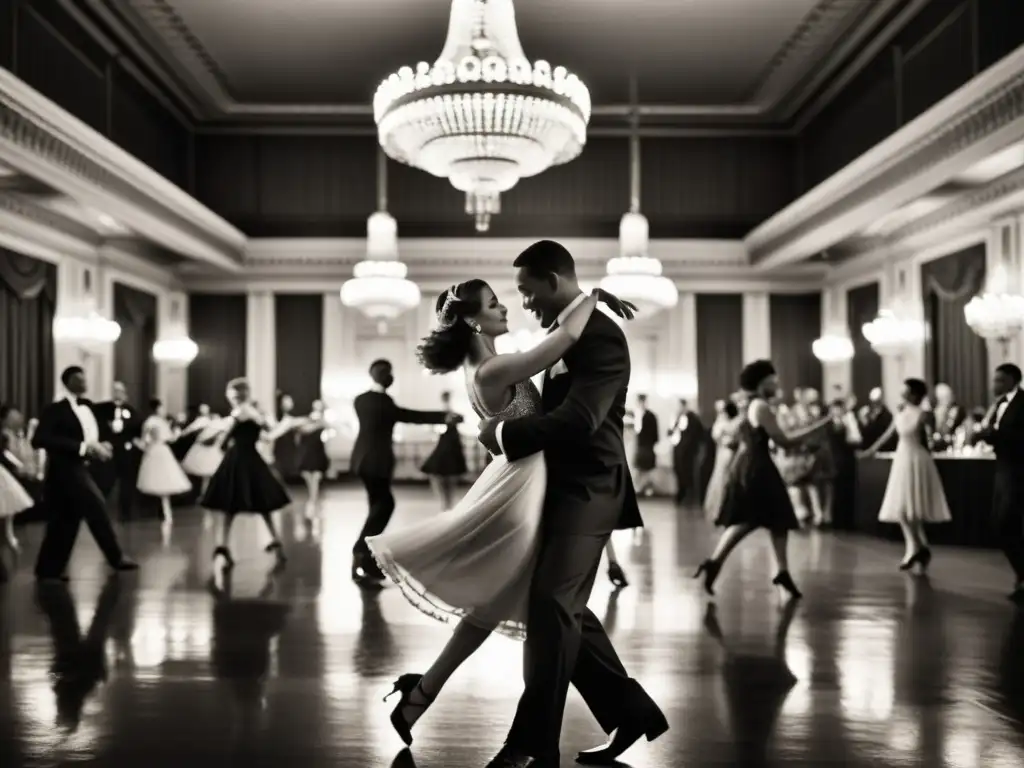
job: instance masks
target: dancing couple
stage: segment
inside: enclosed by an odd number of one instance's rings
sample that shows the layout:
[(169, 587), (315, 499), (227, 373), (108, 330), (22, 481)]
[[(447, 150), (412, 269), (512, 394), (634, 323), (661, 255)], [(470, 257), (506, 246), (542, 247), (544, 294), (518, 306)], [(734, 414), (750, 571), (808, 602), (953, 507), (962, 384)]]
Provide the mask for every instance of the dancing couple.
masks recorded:
[[(425, 674), (403, 674), (394, 685), (401, 698), (390, 720), (406, 744), (412, 744), (412, 727), (431, 705), (450, 675), (495, 631), (525, 641), (524, 668), (525, 687), (508, 738), (489, 768), (546, 768), (559, 765), (559, 739), (569, 683), (573, 683), (610, 739), (604, 746), (578, 753), (577, 762), (608, 765), (643, 736), (652, 741), (669, 728), (663, 714), (637, 681), (630, 678), (597, 617), (586, 607), (604, 548), (613, 530), (642, 526), (623, 443), (623, 424), (631, 361), (623, 332), (611, 318), (595, 310), (599, 298), (620, 317), (632, 319), (634, 307), (601, 290), (588, 297), (580, 291), (572, 257), (562, 245), (542, 240), (527, 248), (513, 263), (522, 304), (550, 333), (530, 351), (497, 356), (494, 339), (508, 331), (505, 308), (484, 280), (471, 280), (453, 286), (436, 299), (439, 326), (419, 347), (422, 365), (436, 374), (463, 369), (472, 406), (483, 420), (479, 439), (495, 457), (463, 499), (451, 512), (366, 539), (376, 561), (417, 608), (438, 619), (459, 621), (451, 639)], [(543, 372), (542, 393), (529, 379)]]

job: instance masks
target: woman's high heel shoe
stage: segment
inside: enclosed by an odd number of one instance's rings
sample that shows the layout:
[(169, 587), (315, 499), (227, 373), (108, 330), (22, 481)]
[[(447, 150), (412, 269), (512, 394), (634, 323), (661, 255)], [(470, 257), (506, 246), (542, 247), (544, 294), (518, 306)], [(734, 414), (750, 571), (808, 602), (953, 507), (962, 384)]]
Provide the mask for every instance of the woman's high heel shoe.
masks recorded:
[(700, 565), (692, 578), (697, 579), (703, 575), (703, 584), (705, 592), (711, 596), (715, 595), (713, 587), (721, 568), (721, 563), (709, 559), (700, 564)]
[(608, 564), (608, 577), (615, 588), (620, 589), (628, 586), (629, 583), (620, 565), (616, 561)]
[(797, 599), (802, 598), (802, 594), (798, 589), (788, 571), (780, 571), (772, 581), (773, 585), (786, 591), (792, 599)]
[(265, 547), (265, 552), (274, 554), (279, 562), (285, 562), (287, 559), (285, 555), (282, 543), (279, 541), (273, 541)]
[(215, 561), (217, 557), (222, 557), (224, 561), (224, 567), (229, 569), (234, 567), (235, 563), (229, 549), (225, 546), (217, 546), (213, 553), (213, 558)]
[[(406, 746), (412, 745), (413, 740), (411, 727), (405, 718), (403, 712), (406, 707), (413, 707), (425, 710), (433, 703), (433, 698), (427, 696), (420, 686), (423, 675), (410, 673), (401, 675), (398, 679), (394, 681), (392, 691), (385, 696), (383, 700), (385, 701), (396, 693), (401, 693), (401, 699), (395, 707), (390, 717), (390, 721), (393, 727)], [(425, 703), (420, 705), (410, 701), (413, 693), (418, 690)]]
[(922, 547), (910, 557), (899, 565), (899, 570), (904, 571), (911, 571), (915, 565), (920, 565), (922, 571), (926, 570), (931, 561), (932, 557), (930, 548), (926, 547)]

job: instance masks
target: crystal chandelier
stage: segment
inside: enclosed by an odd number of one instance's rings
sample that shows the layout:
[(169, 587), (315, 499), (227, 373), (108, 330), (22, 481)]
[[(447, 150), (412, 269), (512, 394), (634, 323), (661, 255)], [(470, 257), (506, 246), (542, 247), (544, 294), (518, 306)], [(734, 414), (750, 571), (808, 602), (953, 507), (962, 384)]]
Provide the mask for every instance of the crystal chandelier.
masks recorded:
[(651, 313), (675, 306), (678, 301), (678, 291), (673, 281), (662, 275), (662, 265), (659, 259), (648, 256), (649, 238), (649, 222), (640, 211), (640, 147), (636, 79), (631, 76), (630, 85), (632, 109), (630, 143), (630, 211), (622, 216), (620, 223), (620, 256), (609, 260), (606, 269), (608, 274), (601, 280), (601, 288), (635, 304), (640, 311)]
[(79, 316), (71, 315), (58, 315), (53, 322), (53, 337), (55, 342), (76, 344), (86, 347), (100, 346), (114, 342), (120, 337), (121, 327), (117, 322), (103, 317), (95, 312), (89, 312)]
[(419, 305), (421, 295), (418, 286), (407, 278), (407, 266), (397, 259), (397, 224), (394, 218), (384, 211), (378, 211), (369, 217), (367, 227), (367, 259), (359, 262), (353, 267), (353, 278), (343, 283), (340, 294), (342, 303), (346, 306), (359, 310), (372, 319), (378, 320), (382, 330), (386, 322)]
[(815, 357), (823, 363), (835, 363), (846, 362), (854, 357), (854, 348), (852, 340), (846, 335), (840, 334), (826, 334), (812, 342), (812, 351)]
[(195, 359), (198, 353), (198, 346), (189, 336), (177, 336), (157, 341), (153, 347), (153, 357), (156, 362), (167, 365), (184, 367), (190, 365)]
[(863, 335), (877, 353), (883, 356), (890, 355), (897, 356), (902, 354), (914, 345), (921, 343), (925, 340), (925, 329), (923, 323), (916, 320), (898, 317), (892, 310), (881, 310), (876, 318), (870, 322), (863, 325), (862, 330)]
[(591, 111), (590, 92), (577, 76), (543, 61), (527, 61), (520, 44), (512, 0), (453, 0), (446, 43), (436, 62), (403, 67), (380, 84), (374, 97), (373, 108), (381, 146), (391, 158), (441, 177), (466, 194), (466, 212), (475, 218), (477, 231), (487, 231), (491, 216), (500, 212), (500, 195), (521, 180), (578, 157), (584, 146)]
[(987, 292), (972, 298), (965, 308), (964, 313), (966, 322), (975, 333), (984, 339), (999, 342), (1004, 348), (1003, 353), (1005, 357), (1007, 344), (1018, 335), (1024, 327), (1024, 296), (1006, 293), (991, 293)]

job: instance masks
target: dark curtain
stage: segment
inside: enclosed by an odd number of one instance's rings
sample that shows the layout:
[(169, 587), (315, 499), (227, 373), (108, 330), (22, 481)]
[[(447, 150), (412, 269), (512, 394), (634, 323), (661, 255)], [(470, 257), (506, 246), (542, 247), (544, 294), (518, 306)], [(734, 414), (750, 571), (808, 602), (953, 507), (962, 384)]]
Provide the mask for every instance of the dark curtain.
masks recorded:
[(157, 296), (114, 281), (113, 288), (114, 319), (121, 325), (121, 333), (114, 345), (114, 379), (124, 384), (130, 401), (138, 408), (144, 408), (155, 395), (156, 372), (152, 352), (157, 332)]
[(277, 294), (275, 298), (276, 382), (277, 389), (282, 394), (290, 395), (294, 401), (296, 414), (308, 413), (313, 401), (320, 397), (320, 389), (322, 365), (323, 317), (323, 294)]
[(813, 354), (812, 343), (820, 336), (821, 322), (821, 293), (803, 294), (770, 294), (770, 322), (771, 356), (784, 391), (789, 391), (797, 387), (805, 388), (811, 387), (821, 392), (823, 378), (822, 365)]
[(738, 379), (743, 363), (743, 303), (741, 294), (696, 294), (698, 409), (704, 424), (709, 425), (714, 421), (714, 401), (727, 397), (738, 388)]
[(847, 322), (854, 348), (854, 356), (851, 362), (851, 372), (852, 392), (861, 403), (866, 403), (871, 389), (882, 386), (882, 364), (880, 356), (876, 354), (864, 336), (862, 330), (863, 325), (875, 319), (880, 307), (880, 283), (872, 282), (850, 289), (847, 293)]
[(964, 310), (967, 303), (984, 288), (986, 272), (986, 248), (983, 243), (925, 264), (921, 268), (922, 297), (924, 304), (925, 319), (929, 326), (929, 335), (925, 347), (925, 370), (931, 385), (942, 382), (951, 387), (959, 403), (968, 408), (985, 405), (988, 401), (989, 362), (985, 340), (971, 330), (965, 321)]
[(189, 296), (189, 333), (198, 346), (198, 355), (188, 369), (188, 406), (193, 409), (204, 403), (209, 405), (214, 412), (226, 413), (225, 387), (228, 381), (246, 374), (247, 303), (245, 294), (194, 294)]
[(52, 329), (56, 305), (57, 285), (57, 265), (0, 248), (0, 401), (12, 404), (30, 417), (38, 417), (43, 407), (54, 400), (55, 359)]

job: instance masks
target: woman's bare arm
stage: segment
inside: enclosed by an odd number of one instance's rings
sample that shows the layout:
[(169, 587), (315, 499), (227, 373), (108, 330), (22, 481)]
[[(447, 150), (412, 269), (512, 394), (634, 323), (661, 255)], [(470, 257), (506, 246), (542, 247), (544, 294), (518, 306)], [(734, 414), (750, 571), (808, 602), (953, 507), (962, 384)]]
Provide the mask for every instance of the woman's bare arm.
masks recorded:
[(756, 424), (764, 429), (775, 444), (781, 448), (790, 448), (799, 445), (809, 436), (825, 425), (830, 417), (825, 417), (803, 428), (792, 430), (785, 430), (780, 426), (776, 417), (766, 402), (760, 401), (754, 407), (753, 414), (756, 420)]
[(545, 370), (558, 361), (578, 340), (597, 305), (597, 295), (596, 291), (571, 312), (561, 325), (530, 350), (510, 354), (496, 355), (485, 362), (478, 370), (476, 375), (478, 383), (483, 389), (504, 390)]

